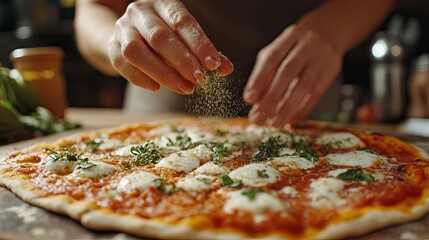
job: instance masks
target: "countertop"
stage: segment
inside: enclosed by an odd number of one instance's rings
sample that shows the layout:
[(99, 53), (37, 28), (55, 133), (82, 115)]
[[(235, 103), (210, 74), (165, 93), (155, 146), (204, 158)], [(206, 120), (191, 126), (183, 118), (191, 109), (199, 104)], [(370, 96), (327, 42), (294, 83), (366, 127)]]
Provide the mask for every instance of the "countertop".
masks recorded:
[[(23, 202), (7, 189), (0, 187), (0, 239), (135, 239), (134, 237), (123, 233), (107, 232), (99, 232), (88, 230), (83, 227), (77, 222), (67, 217), (40, 209), (27, 204)], [(0, 146), (0, 155), (4, 154), (10, 151), (27, 147), (39, 142), (46, 141), (52, 141), (65, 136), (81, 132), (116, 126), (122, 124), (137, 122), (141, 121), (146, 122), (179, 118), (186, 115), (174, 113), (138, 114), (116, 109), (97, 109), (71, 108), (66, 110), (66, 119), (72, 122), (82, 123), (83, 128), (59, 134), (29, 140), (7, 145)], [(427, 216), (417, 221), (405, 224), (389, 227), (358, 238), (361, 239), (429, 239), (429, 214)], [(397, 131), (396, 126), (390, 125), (364, 124), (366, 125), (347, 125), (348, 127), (364, 129), (383, 132), (389, 132), (411, 141), (415, 143), (429, 152), (429, 138), (417, 137), (403, 134)]]

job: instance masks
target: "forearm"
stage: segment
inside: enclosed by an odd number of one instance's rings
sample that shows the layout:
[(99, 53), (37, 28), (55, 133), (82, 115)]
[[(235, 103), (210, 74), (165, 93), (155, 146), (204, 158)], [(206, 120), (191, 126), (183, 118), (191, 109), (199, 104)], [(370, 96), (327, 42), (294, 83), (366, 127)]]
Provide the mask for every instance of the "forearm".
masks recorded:
[(108, 51), (110, 39), (114, 33), (115, 23), (120, 16), (121, 11), (125, 11), (126, 4), (118, 4), (118, 2), (110, 4), (116, 0), (110, 1), (78, 0), (76, 6), (76, 16), (75, 20), (76, 40), (80, 52), (90, 64), (100, 71), (111, 76), (117, 76), (119, 75), (115, 70), (109, 58)]
[(331, 42), (333, 46), (340, 54), (344, 54), (372, 32), (382, 21), (389, 12), (393, 4), (393, 0), (328, 0), (318, 8), (302, 17), (298, 22), (297, 25), (304, 28), (311, 29), (319, 33), (322, 37)]

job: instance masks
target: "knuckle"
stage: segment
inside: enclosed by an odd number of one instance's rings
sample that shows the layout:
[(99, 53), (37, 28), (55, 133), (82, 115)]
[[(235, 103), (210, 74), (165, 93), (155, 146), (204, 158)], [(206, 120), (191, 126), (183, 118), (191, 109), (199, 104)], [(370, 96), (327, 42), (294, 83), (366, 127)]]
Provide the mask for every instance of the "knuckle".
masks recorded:
[(271, 45), (267, 45), (269, 46), (265, 47), (258, 53), (257, 58), (260, 60), (267, 61), (271, 59), (277, 59), (282, 57), (282, 51), (276, 47), (272, 47)]
[(194, 19), (190, 14), (185, 11), (181, 10), (183, 11), (178, 11), (173, 13), (171, 16), (171, 27), (176, 30), (183, 28), (183, 27), (191, 25)]
[(156, 49), (157, 49), (162, 46), (162, 42), (163, 42), (170, 37), (171, 34), (169, 30), (165, 28), (161, 27), (152, 27), (148, 32), (148, 38), (147, 40), (152, 47)]
[(121, 51), (123, 56), (127, 59), (129, 59), (129, 60), (134, 58), (136, 52), (138, 52), (138, 46), (139, 44), (137, 40), (133, 39), (128, 39), (126, 42), (122, 43), (122, 46)]

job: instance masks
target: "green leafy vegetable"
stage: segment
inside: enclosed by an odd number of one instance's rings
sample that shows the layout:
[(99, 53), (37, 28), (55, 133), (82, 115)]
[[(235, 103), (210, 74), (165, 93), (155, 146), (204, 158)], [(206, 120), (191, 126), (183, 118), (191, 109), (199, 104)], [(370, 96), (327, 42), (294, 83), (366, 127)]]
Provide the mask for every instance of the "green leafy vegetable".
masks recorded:
[(173, 185), (169, 185), (165, 183), (166, 181), (166, 180), (162, 178), (158, 178), (154, 180), (154, 186), (159, 190), (166, 194), (170, 193), (174, 191), (178, 191), (180, 189), (178, 188), (177, 188)]
[(268, 178), (269, 176), (267, 173), (266, 169), (262, 169), (264, 170), (257, 170), (257, 173), (258, 177), (264, 178)]
[(82, 157), (83, 153), (77, 153), (75, 148), (73, 147), (68, 147), (66, 146), (61, 148), (59, 151), (55, 151), (51, 149), (47, 148), (44, 150), (52, 154), (48, 157), (50, 157), (53, 162), (62, 161), (76, 162), (78, 166), (76, 167), (79, 169), (87, 169), (97, 165), (96, 164), (92, 162), (90, 162), (88, 158), (84, 157)]
[(79, 124), (73, 124), (61, 119), (55, 118), (50, 111), (40, 105), (40, 102), (29, 84), (25, 81), (20, 73), (15, 69), (9, 69), (4, 67), (0, 67), (0, 125), (0, 141), (8, 141), (15, 140), (12, 138), (28, 138), (37, 135), (45, 135), (65, 131), (79, 127)]
[(319, 159), (319, 157), (315, 151), (308, 146), (303, 142), (301, 142), (297, 144), (295, 153), (291, 154), (293, 155), (301, 157), (313, 162), (317, 162)]
[(186, 135), (180, 135), (176, 137), (175, 141), (174, 141), (169, 138), (167, 138), (169, 142), (168, 141), (167, 146), (176, 146), (181, 148), (182, 149), (188, 149), (194, 146), (190, 137)]
[(222, 137), (228, 134), (229, 132), (230, 131), (226, 131), (219, 129), (217, 129), (215, 133), (217, 137), (218, 136)]
[(348, 181), (357, 181), (368, 182), (368, 183), (376, 181), (375, 180), (375, 178), (370, 174), (363, 171), (363, 169), (359, 168), (351, 168), (353, 169), (349, 169), (345, 172), (338, 175), (337, 178)]
[(264, 190), (259, 188), (247, 187), (242, 189), (241, 194), (246, 196), (249, 200), (253, 201), (256, 197), (258, 193), (264, 192)]
[(98, 149), (98, 148), (104, 141), (104, 140), (100, 138), (96, 138), (94, 139), (89, 141), (85, 143), (87, 148), (92, 152)]
[(221, 164), (223, 159), (231, 154), (231, 153), (225, 145), (226, 144), (220, 143), (213, 143), (212, 149), (213, 153), (211, 156), (212, 158), (212, 162), (218, 165)]
[(267, 141), (262, 143), (258, 148), (259, 151), (253, 156), (250, 159), (251, 162), (260, 162), (265, 161), (271, 158), (280, 156), (280, 150), (287, 145), (282, 141), (281, 141), (280, 137), (270, 137)]
[(234, 182), (228, 175), (224, 175), (218, 180), (220, 180), (220, 184), (223, 186), (229, 187), (232, 188), (239, 188), (243, 185), (242, 184), (241, 180), (236, 182)]
[(132, 154), (136, 156), (131, 162), (132, 167), (133, 166), (142, 166), (150, 164), (155, 164), (159, 162), (159, 161), (162, 157), (160, 151), (160, 149), (154, 145), (153, 141), (149, 140), (142, 146), (132, 147), (130, 151), (131, 151)]

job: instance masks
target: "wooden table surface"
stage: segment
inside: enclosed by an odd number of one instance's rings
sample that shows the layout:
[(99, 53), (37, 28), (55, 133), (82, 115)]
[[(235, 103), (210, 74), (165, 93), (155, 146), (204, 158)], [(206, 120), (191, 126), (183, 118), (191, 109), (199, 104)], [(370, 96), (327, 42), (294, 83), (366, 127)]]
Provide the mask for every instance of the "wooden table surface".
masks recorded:
[[(88, 230), (83, 227), (77, 222), (71, 219), (27, 204), (23, 202), (7, 189), (0, 187), (0, 239), (135, 239), (134, 237), (123, 233), (105, 232), (99, 232)], [(10, 151), (27, 147), (43, 141), (52, 141), (65, 136), (80, 132), (115, 126), (122, 124), (137, 122), (141, 121), (147, 122), (179, 118), (186, 115), (174, 113), (161, 113), (144, 115), (142, 114), (131, 113), (117, 109), (94, 109), (72, 108), (67, 110), (66, 115), (66, 119), (72, 122), (77, 122), (82, 124), (83, 128), (63, 133), (49, 136), (20, 142), (8, 145), (0, 146), (0, 157)], [(380, 230), (359, 238), (362, 239), (429, 239), (429, 214), (425, 217), (417, 221)], [(390, 132), (401, 135), (394, 125), (367, 125), (349, 125), (349, 127), (373, 130), (384, 132)], [(426, 138), (411, 137), (406, 135), (402, 135), (419, 145), (429, 152), (429, 140)]]

